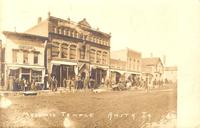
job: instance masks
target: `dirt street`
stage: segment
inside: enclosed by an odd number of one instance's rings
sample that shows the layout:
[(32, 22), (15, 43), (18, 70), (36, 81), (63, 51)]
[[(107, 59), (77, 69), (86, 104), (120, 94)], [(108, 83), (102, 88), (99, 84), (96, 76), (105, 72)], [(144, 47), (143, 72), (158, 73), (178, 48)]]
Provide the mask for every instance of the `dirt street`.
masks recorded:
[(7, 108), (0, 108), (1, 113), (0, 122), (0, 127), (31, 127), (35, 128), (44, 127), (55, 127), (62, 128), (60, 127), (79, 128), (135, 128), (144, 127), (146, 123), (154, 122), (158, 121), (169, 112), (176, 112), (177, 104), (177, 95), (176, 90), (160, 91), (155, 90), (148, 93), (141, 91), (124, 91), (93, 93), (94, 92), (58, 93), (50, 93), (45, 95), (29, 96), (10, 96), (6, 97), (12, 102), (11, 106)]

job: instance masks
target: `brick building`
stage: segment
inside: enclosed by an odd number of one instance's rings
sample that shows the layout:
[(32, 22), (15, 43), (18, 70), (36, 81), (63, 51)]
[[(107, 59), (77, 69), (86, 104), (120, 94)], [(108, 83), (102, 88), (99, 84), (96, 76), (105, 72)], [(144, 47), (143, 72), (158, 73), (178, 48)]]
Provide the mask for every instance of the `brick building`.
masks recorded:
[(1, 91), (3, 85), (4, 85), (3, 81), (4, 83), (4, 65), (5, 53), (5, 49), (3, 45), (1, 39), (0, 41), (0, 89)]
[(47, 63), (48, 75), (53, 74), (56, 76), (59, 83), (59, 86), (63, 86), (62, 82), (64, 78), (69, 79), (73, 78), (77, 75), (82, 78), (91, 77), (96, 80), (98, 85), (108, 77), (109, 77), (110, 52), (110, 41), (111, 35), (100, 31), (97, 29), (93, 29), (88, 22), (84, 19), (77, 23), (74, 22), (69, 19), (62, 19), (55, 17), (51, 16), (49, 12), (47, 19), (43, 20), (39, 17), (38, 20), (38, 24), (26, 31), (26, 33), (35, 34), (42, 36), (47, 36), (49, 40), (47, 50)]
[[(129, 79), (127, 78), (134, 79), (138, 76), (139, 77), (141, 73), (141, 53), (140, 53), (128, 48), (120, 50), (112, 51), (111, 52), (111, 72), (112, 76), (119, 77), (119, 76), (123, 76), (123, 79)], [(115, 82), (117, 82), (119, 78), (116, 78), (117, 81)], [(114, 79), (116, 79), (115, 78), (111, 78)]]
[(110, 59), (110, 64), (111, 78), (112, 83), (117, 83), (121, 80), (125, 80), (126, 66), (126, 61), (124, 61), (117, 59)]

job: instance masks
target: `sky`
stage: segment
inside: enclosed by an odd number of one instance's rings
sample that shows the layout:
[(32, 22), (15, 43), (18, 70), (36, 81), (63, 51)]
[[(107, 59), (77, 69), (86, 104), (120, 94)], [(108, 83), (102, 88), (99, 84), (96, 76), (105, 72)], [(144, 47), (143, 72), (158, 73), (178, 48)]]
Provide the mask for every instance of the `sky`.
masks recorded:
[(1, 17), (1, 26), (2, 30), (14, 31), (14, 27), (19, 32), (23, 32), (29, 28), (37, 23), (37, 19), (40, 15), (43, 19), (47, 18), (47, 14), (50, 10), (51, 15), (65, 19), (69, 18), (74, 21), (77, 22), (84, 18), (88, 19), (87, 20), (94, 29), (98, 27), (101, 31), (112, 34), (111, 43), (111, 50), (116, 50), (128, 47), (132, 49), (142, 53), (143, 57), (149, 57), (151, 53), (156, 57), (162, 57), (166, 54), (166, 65), (177, 65), (176, 59), (178, 56), (174, 55), (174, 51), (176, 51), (179, 46), (178, 33), (179, 35), (179, 9), (177, 6), (178, 1), (170, 0), (154, 0), (150, 1), (146, 0), (140, 0), (140, 3), (136, 0), (125, 0), (121, 1), (109, 0), (96, 0), (98, 1), (90, 0), (49, 0), (51, 1), (43, 0), (2, 0)]
[[(173, 65), (178, 65), (178, 78), (180, 90), (178, 99), (178, 107), (181, 106), (180, 119), (193, 119), (192, 122), (184, 120), (185, 125), (196, 124), (200, 118), (195, 113), (200, 112), (198, 105), (199, 101), (196, 98), (200, 99), (200, 72), (199, 68), (200, 60), (200, 0), (122, 0), (79, 0), (0, 0), (0, 31), (6, 30), (13, 31), (16, 26), (16, 32), (23, 32), (37, 23), (37, 19), (40, 15), (44, 20), (50, 10), (51, 15), (65, 19), (69, 18), (77, 23), (85, 17), (93, 28), (98, 28), (102, 31), (107, 33), (111, 32), (111, 50), (116, 50), (128, 47), (134, 50), (141, 52), (143, 57), (149, 57), (151, 52), (155, 56), (161, 57), (166, 54), (166, 64), (170, 66)], [(189, 108), (195, 111), (191, 113), (187, 111)]]

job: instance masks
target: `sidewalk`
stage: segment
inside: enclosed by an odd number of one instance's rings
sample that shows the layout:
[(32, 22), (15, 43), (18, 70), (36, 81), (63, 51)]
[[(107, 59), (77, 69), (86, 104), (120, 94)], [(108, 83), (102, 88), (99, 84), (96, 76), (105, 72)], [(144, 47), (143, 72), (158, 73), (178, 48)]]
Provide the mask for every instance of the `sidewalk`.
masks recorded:
[[(37, 93), (37, 95), (52, 94), (67, 93), (65, 92), (70, 93), (71, 93), (68, 88), (58, 88), (57, 91), (53, 92), (52, 90), (44, 90), (30, 91), (26, 91), (26, 94), (27, 92), (32, 93)], [(9, 96), (23, 96), (25, 92), (25, 91), (0, 91), (0, 95)], [(96, 93), (106, 92), (110, 92), (114, 91), (110, 88), (101, 88), (97, 89), (94, 89), (93, 92)], [(153, 88), (155, 89), (150, 89), (150, 93), (152, 91), (171, 91), (175, 89), (171, 88)], [(146, 90), (142, 88), (138, 89), (132, 88), (129, 90), (125, 90), (127, 91), (142, 92), (146, 92)], [(73, 92), (72, 90), (72, 93), (84, 92), (88, 92), (87, 91), (89, 92), (89, 90), (85, 91), (86, 90), (80, 90)]]

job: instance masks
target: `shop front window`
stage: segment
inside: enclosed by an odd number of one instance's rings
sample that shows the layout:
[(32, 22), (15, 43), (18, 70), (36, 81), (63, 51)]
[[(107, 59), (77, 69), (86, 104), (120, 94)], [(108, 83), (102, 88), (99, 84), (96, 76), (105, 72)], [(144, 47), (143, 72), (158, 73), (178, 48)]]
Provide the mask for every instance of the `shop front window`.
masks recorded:
[(16, 76), (14, 77), (19, 78), (19, 69), (14, 70), (16, 69), (10, 69), (9, 77), (10, 76)]
[(34, 71), (33, 69), (32, 74), (32, 80), (34, 80), (36, 82), (42, 82), (42, 71)]

